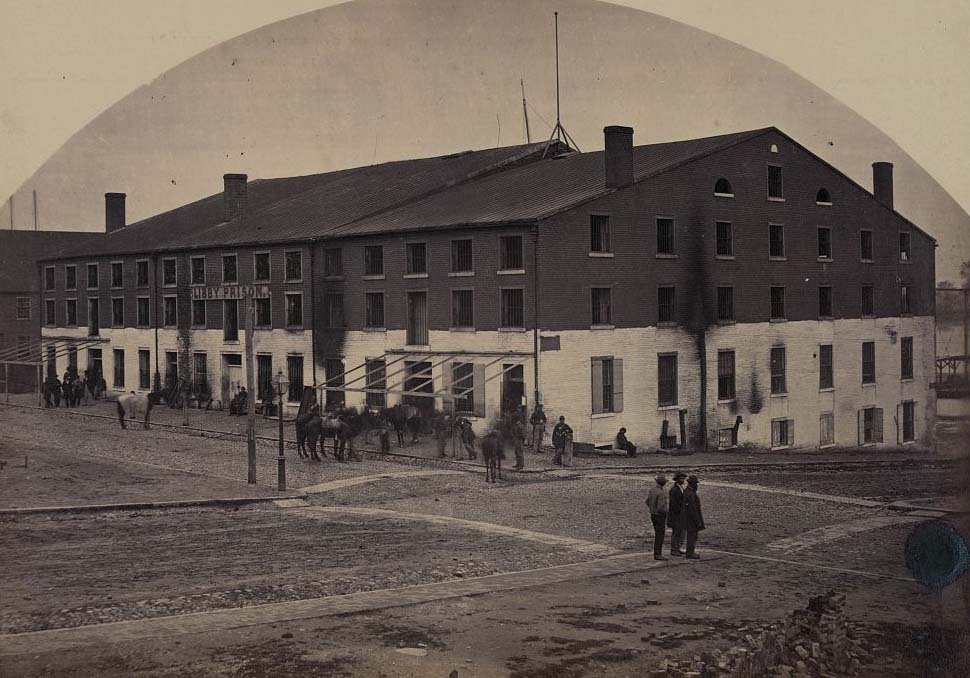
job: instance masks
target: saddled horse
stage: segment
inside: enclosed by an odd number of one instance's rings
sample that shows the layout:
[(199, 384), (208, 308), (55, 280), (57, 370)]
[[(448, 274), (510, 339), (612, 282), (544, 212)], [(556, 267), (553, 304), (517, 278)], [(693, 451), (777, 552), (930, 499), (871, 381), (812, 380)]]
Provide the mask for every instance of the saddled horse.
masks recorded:
[(388, 422), (395, 431), (397, 435), (399, 447), (405, 447), (405, 431), (410, 431), (412, 435), (411, 444), (416, 444), (418, 440), (418, 433), (421, 423), (421, 411), (416, 407), (410, 404), (400, 403), (392, 407), (381, 409), (379, 415)]
[(487, 434), (482, 438), (481, 445), (482, 453), (486, 468), (486, 482), (496, 483), (496, 471), (497, 473), (497, 478), (501, 480), (501, 461), (504, 457), (504, 442), (501, 435), (497, 432), (493, 431)]
[(136, 394), (134, 391), (129, 393), (119, 396), (117, 402), (117, 408), (119, 420), (122, 429), (127, 429), (125, 418), (139, 419), (144, 413), (143, 425), (146, 430), (150, 428), (149, 424), (151, 409), (160, 401), (160, 397), (158, 393)]
[[(325, 456), (326, 440), (331, 437), (334, 441), (334, 457), (339, 461), (344, 461), (348, 455), (357, 460), (362, 460), (353, 449), (353, 441), (363, 430), (362, 417), (355, 408), (345, 408), (325, 413), (321, 416), (318, 408), (313, 408), (310, 412), (297, 418), (295, 422), (298, 451), (301, 457), (311, 458), (318, 461), (322, 459), (317, 454), (316, 447), (318, 440), (321, 445), (320, 454)], [(306, 448), (309, 442), (309, 454)]]

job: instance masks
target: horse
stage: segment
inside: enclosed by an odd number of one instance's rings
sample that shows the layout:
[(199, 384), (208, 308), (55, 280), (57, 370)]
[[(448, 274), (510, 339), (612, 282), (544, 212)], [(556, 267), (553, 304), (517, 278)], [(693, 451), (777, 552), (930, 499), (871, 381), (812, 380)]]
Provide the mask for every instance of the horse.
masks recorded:
[[(306, 444), (308, 438), (311, 432), (308, 428), (312, 428), (312, 432), (315, 436), (312, 440), (314, 451), (316, 443), (320, 436), (320, 421), (319, 408), (315, 405), (309, 412), (299, 415), (295, 418), (294, 423), (298, 453), (301, 458), (307, 458), (310, 456), (307, 451)], [(309, 426), (312, 420), (312, 427)]]
[(389, 408), (384, 408), (380, 410), (380, 416), (389, 422), (397, 434), (399, 447), (405, 447), (405, 431), (409, 430), (412, 434), (411, 444), (416, 444), (418, 441), (418, 431), (421, 421), (421, 414), (419, 409), (413, 405), (400, 403)]
[(501, 461), (504, 457), (504, 446), (502, 437), (499, 433), (492, 431), (485, 435), (482, 440), (481, 445), (482, 453), (486, 468), (486, 482), (496, 483), (496, 472), (498, 479), (501, 479)]
[(150, 428), (149, 424), (150, 414), (153, 406), (159, 402), (160, 397), (157, 393), (137, 394), (133, 392), (119, 396), (117, 403), (117, 408), (119, 420), (122, 430), (127, 428), (125, 421), (127, 417), (134, 419), (138, 418), (144, 411), (144, 417), (143, 424), (146, 431)]
[(364, 429), (364, 418), (356, 408), (350, 407), (337, 410), (321, 420), (321, 452), (325, 445), (326, 439), (332, 437), (334, 441), (334, 457), (341, 462), (348, 460), (347, 458), (358, 461), (364, 460), (354, 451), (354, 442), (356, 438)]

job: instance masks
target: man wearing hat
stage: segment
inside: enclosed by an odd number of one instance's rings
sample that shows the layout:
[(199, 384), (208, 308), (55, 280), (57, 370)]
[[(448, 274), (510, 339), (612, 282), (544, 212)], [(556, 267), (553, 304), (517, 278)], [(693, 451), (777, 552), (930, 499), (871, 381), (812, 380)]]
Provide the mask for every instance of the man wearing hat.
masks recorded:
[(646, 503), (649, 509), (655, 534), (654, 541), (654, 559), (660, 561), (667, 560), (662, 554), (668, 511), (668, 498), (664, 488), (668, 478), (661, 474), (656, 477), (656, 485), (649, 490), (646, 499)]
[(673, 477), (674, 483), (669, 493), (667, 524), (672, 529), (671, 546), (671, 555), (683, 556), (685, 552), (681, 550), (684, 535), (683, 516), (682, 510), (684, 493), (683, 488), (687, 474), (678, 471)]
[(687, 478), (687, 488), (684, 492), (683, 507), (683, 523), (686, 534), (687, 548), (685, 557), (689, 559), (699, 559), (699, 556), (694, 552), (699, 532), (705, 529), (700, 500), (697, 491), (699, 482), (696, 476), (692, 475)]

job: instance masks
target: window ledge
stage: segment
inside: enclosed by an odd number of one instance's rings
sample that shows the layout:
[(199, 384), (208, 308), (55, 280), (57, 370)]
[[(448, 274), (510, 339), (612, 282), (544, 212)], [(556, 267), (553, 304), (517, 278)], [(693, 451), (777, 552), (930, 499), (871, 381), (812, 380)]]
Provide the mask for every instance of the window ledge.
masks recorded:
[(826, 388), (819, 388), (818, 391), (820, 393), (830, 393), (835, 391), (834, 387), (828, 387)]
[(863, 314), (862, 316), (861, 314), (861, 319), (874, 319), (877, 317), (873, 314)]
[(190, 287), (202, 287), (206, 286), (206, 282), (192, 282), (191, 284), (190, 282)]
[(900, 381), (902, 383), (911, 383), (915, 382), (913, 377), (909, 377), (907, 378), (901, 378)]
[(112, 290), (123, 290), (124, 288), (124, 286), (123, 285), (119, 286), (112, 285), (110, 288)]
[(223, 341), (224, 344), (229, 345), (239, 345), (240, 343), (239, 339), (235, 340), (229, 340), (227, 339)]
[[(331, 275), (325, 275), (323, 279), (327, 282), (339, 282), (345, 280), (345, 276), (342, 274), (335, 274)], [(284, 280), (284, 284), (297, 284), (302, 282), (302, 280)]]
[(422, 273), (408, 273), (403, 275), (403, 279), (417, 279), (428, 278), (429, 274), (426, 272)]
[(501, 269), (496, 272), (497, 275), (522, 275), (526, 273), (525, 269)]
[(834, 316), (819, 316), (818, 321), (825, 321), (830, 322), (834, 321)]
[(659, 321), (657, 325), (658, 328), (675, 328), (679, 325), (674, 321)]
[(658, 253), (654, 256), (659, 259), (678, 259), (680, 255), (671, 253)]
[(611, 324), (594, 324), (590, 326), (590, 330), (611, 330), (615, 329), (615, 325)]
[(262, 278), (260, 279), (254, 279), (254, 284), (268, 284), (272, 281), (271, 280), (267, 278), (263, 279)]
[(724, 260), (729, 261), (734, 260), (736, 259), (735, 255), (722, 255), (718, 254), (720, 255), (715, 255), (715, 259), (718, 260)]
[(776, 197), (768, 196), (766, 201), (773, 202), (783, 203), (785, 202), (785, 198), (781, 197)]
[(469, 333), (473, 333), (477, 330), (473, 327), (450, 327), (449, 330), (450, 332)]
[(901, 444), (905, 446), (906, 445), (914, 445), (916, 442), (915, 438), (914, 440), (904, 440)]
[(147, 324), (139, 324), (134, 327), (137, 329), (150, 329), (151, 326)]
[(794, 446), (790, 445), (785, 444), (787, 445), (778, 446), (774, 446), (770, 447), (770, 450), (773, 451), (788, 449), (790, 449)]
[(448, 273), (448, 277), (472, 277), (475, 275), (474, 271), (454, 271)]
[(731, 193), (721, 193), (715, 192), (714, 195), (715, 197), (728, 198), (734, 198), (735, 194)]
[(429, 344), (406, 344), (404, 348), (405, 351), (417, 351), (426, 352), (429, 348)]
[(591, 419), (595, 419), (610, 418), (616, 416), (617, 412), (605, 412), (601, 413), (593, 413), (590, 415)]
[(786, 261), (788, 260), (787, 256), (769, 256), (769, 261)]
[(820, 444), (818, 448), (819, 449), (826, 449), (834, 447), (838, 446), (837, 445), (837, 443), (833, 442), (832, 443)]
[(272, 330), (272, 325), (255, 325), (253, 330), (259, 331)]
[(362, 280), (384, 280), (386, 275), (382, 274), (366, 274), (362, 276)]
[(833, 263), (834, 259), (831, 257), (820, 256), (816, 258), (818, 262), (827, 263)]
[(912, 259), (910, 258), (908, 259), (901, 259), (900, 258), (899, 263), (907, 264), (911, 264), (912, 263)]
[(680, 406), (677, 404), (670, 405), (661, 405), (657, 407), (657, 411), (675, 411), (680, 409)]
[(386, 333), (387, 331), (386, 327), (364, 327), (363, 330), (364, 332), (381, 333)]
[(590, 251), (587, 255), (591, 258), (614, 258), (614, 253), (610, 252)]
[(820, 206), (832, 206), (833, 204), (832, 202), (818, 201), (816, 201), (816, 204)]
[[(285, 279), (283, 284), (300, 284), (304, 282), (302, 278), (298, 279)], [(325, 276), (324, 280), (327, 281), (340, 280), (344, 280), (345, 276), (343, 274), (338, 276)]]
[(864, 259), (860, 259), (860, 261), (861, 263), (870, 264), (874, 263), (874, 259), (870, 259), (862, 258)]
[(527, 329), (523, 327), (498, 327), (497, 330), (498, 332), (521, 333), (527, 332)]
[(876, 382), (864, 382), (860, 385), (864, 388), (869, 388), (869, 387), (873, 388), (877, 385)]
[(772, 393), (768, 396), (771, 398), (787, 398), (789, 394), (786, 392), (782, 392), (780, 393)]
[(193, 330), (206, 330), (208, 326), (204, 325), (192, 325), (191, 328)]
[(772, 323), (784, 323), (788, 322), (788, 318), (770, 318), (769, 322)]
[(735, 325), (737, 321), (733, 319), (718, 319), (717, 322), (718, 325), (725, 326)]
[(728, 399), (718, 399), (717, 402), (718, 405), (722, 405), (733, 404), (737, 402), (737, 398), (732, 398)]

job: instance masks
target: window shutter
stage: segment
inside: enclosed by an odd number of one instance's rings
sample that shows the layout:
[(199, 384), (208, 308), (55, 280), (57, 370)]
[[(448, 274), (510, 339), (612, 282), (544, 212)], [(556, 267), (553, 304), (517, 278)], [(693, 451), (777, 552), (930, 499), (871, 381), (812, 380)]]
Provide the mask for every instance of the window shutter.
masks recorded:
[(787, 445), (790, 447), (794, 445), (794, 420), (790, 419), (787, 422)]
[(864, 434), (864, 410), (857, 411), (858, 435), (858, 444), (861, 445), (865, 443)]
[(477, 363), (473, 367), (474, 391), (474, 410), (475, 416), (484, 418), (486, 416), (485, 401), (485, 365)]
[(623, 359), (613, 359), (613, 412), (623, 412)]
[(875, 408), (874, 411), (874, 435), (873, 433), (874, 442), (883, 443), (883, 408)]
[(441, 386), (443, 394), (442, 401), (442, 410), (446, 413), (453, 413), (454, 409), (454, 397), (452, 391), (452, 373), (454, 366), (452, 362), (448, 361), (441, 365)]
[(920, 433), (923, 429), (923, 421), (924, 413), (920, 406), (919, 402), (913, 401), (913, 439), (917, 441), (920, 439)]
[(895, 421), (897, 434), (897, 444), (901, 444), (903, 441), (903, 406), (900, 402), (896, 407)]
[(603, 412), (602, 392), (602, 359), (594, 358), (591, 361), (591, 380), (592, 414), (598, 414)]

